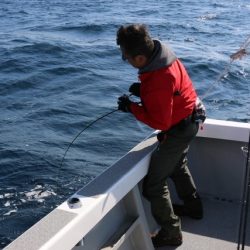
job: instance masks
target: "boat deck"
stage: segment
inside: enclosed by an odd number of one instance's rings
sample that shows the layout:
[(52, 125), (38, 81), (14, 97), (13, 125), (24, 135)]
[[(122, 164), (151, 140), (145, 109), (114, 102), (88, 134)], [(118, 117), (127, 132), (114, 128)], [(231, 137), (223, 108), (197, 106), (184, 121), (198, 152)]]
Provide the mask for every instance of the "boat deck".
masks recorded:
[[(186, 250), (216, 250), (220, 249), (235, 250), (237, 249), (238, 236), (240, 216), (240, 211), (241, 209), (240, 204), (236, 204), (228, 201), (223, 201), (208, 199), (203, 199), (204, 209), (204, 218), (201, 220), (196, 220), (186, 217), (182, 217), (183, 244), (178, 247), (162, 247), (156, 249), (163, 250), (171, 249)], [(248, 250), (250, 249), (250, 225), (248, 225), (247, 232), (246, 231), (245, 249)]]

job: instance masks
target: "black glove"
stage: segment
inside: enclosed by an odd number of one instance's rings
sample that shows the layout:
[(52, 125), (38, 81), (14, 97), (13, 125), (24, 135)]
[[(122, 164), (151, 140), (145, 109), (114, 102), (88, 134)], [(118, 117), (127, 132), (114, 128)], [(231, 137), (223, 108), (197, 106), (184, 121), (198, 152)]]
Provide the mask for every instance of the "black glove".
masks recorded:
[(128, 96), (126, 95), (122, 95), (124, 96), (119, 97), (117, 102), (118, 104), (118, 110), (120, 110), (124, 112), (130, 112), (130, 107), (131, 101), (130, 101)]
[(206, 110), (204, 105), (201, 100), (197, 97), (196, 102), (195, 111), (194, 109), (193, 116), (193, 120), (198, 123), (204, 123), (204, 122), (206, 118)]
[(135, 96), (140, 97), (140, 83), (136, 82), (137, 83), (133, 83), (129, 88), (129, 92), (130, 92)]

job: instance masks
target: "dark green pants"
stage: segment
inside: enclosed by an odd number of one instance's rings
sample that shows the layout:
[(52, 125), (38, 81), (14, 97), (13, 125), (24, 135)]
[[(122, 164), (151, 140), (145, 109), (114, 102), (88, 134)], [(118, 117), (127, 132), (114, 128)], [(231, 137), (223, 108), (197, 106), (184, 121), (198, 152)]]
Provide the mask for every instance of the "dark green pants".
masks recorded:
[(183, 200), (187, 197), (189, 197), (196, 193), (196, 188), (195, 186), (187, 165), (187, 154), (190, 143), (197, 133), (198, 131), (198, 124), (190, 122), (190, 123), (183, 127), (178, 126), (169, 130), (166, 139), (160, 143), (152, 155), (148, 172), (143, 184), (143, 195), (150, 201), (152, 214), (156, 221), (170, 237), (179, 235), (181, 228), (180, 218), (174, 214), (168, 187), (167, 180), (170, 177), (174, 182), (178, 196)]

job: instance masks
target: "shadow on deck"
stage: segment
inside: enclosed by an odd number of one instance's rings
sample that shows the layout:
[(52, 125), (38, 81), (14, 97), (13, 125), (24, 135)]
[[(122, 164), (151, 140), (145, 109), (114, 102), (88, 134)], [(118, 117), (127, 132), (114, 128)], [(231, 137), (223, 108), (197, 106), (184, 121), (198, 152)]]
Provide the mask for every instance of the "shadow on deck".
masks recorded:
[[(201, 220), (194, 220), (190, 218), (186, 217), (181, 218), (182, 222), (183, 240), (183, 244), (178, 247), (166, 247), (158, 248), (158, 250), (174, 249), (183, 250), (220, 250), (224, 249), (231, 250), (237, 250), (238, 235), (240, 216), (240, 204), (236, 204), (231, 202), (214, 200), (210, 199), (203, 199), (204, 209), (204, 218)], [(250, 229), (248, 226), (246, 234), (245, 249), (250, 249)]]

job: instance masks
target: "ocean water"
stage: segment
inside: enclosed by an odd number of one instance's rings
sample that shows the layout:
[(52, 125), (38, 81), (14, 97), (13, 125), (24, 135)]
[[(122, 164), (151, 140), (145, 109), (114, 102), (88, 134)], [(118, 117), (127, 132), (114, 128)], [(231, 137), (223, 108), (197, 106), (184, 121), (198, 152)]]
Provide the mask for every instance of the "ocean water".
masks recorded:
[(0, 0), (0, 95), (1, 101), (0, 138), (0, 248), (4, 247), (44, 216), (78, 189), (90, 181), (116, 161), (138, 142), (153, 131), (149, 128), (138, 122), (130, 115), (119, 112), (115, 112), (97, 122), (81, 135), (67, 153), (64, 163), (60, 165), (63, 155), (69, 144), (82, 129), (97, 118), (115, 109), (118, 96), (128, 92), (128, 88), (132, 82), (137, 81), (137, 70), (122, 61), (116, 42), (116, 31), (122, 24), (135, 23), (144, 23), (148, 26), (153, 37), (169, 43), (177, 55), (184, 63), (200, 96), (205, 96), (204, 100), (209, 118), (250, 122), (250, 55), (232, 63), (228, 73), (216, 84), (218, 77), (228, 64), (230, 55), (238, 50), (250, 35), (250, 0), (213, 0), (207, 1), (189, 0), (121, 1), (87, 0)]

